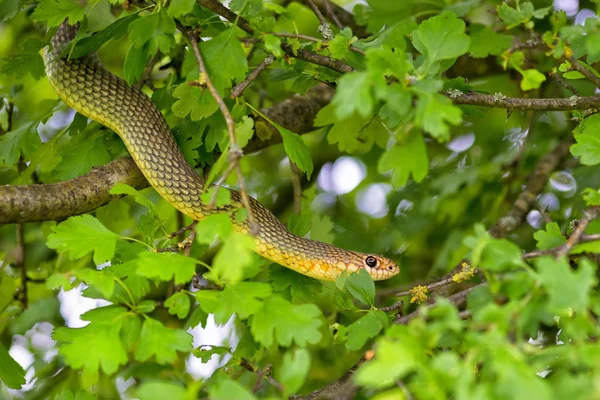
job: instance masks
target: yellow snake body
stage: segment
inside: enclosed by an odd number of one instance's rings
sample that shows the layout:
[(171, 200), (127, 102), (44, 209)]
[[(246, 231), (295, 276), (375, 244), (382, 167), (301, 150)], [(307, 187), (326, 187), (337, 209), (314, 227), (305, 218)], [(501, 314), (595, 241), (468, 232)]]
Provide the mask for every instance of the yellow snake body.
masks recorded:
[[(60, 56), (61, 50), (75, 37), (78, 27), (63, 23), (53, 38), (51, 49), (45, 52), (45, 62), (48, 79), (62, 100), (79, 113), (108, 127), (120, 136), (140, 170), (157, 192), (182, 213), (198, 221), (211, 214), (226, 212), (233, 216), (241, 206), (241, 196), (237, 191), (231, 190), (232, 204), (222, 207), (211, 207), (201, 201), (204, 185), (204, 181), (185, 160), (174, 139), (165, 118), (148, 97), (105, 69), (94, 55), (70, 60)], [(364, 267), (375, 280), (386, 279), (397, 274), (400, 270), (394, 262), (384, 257), (345, 250), (323, 243), (294, 235), (268, 210), (254, 199), (250, 198), (251, 210), (259, 227), (259, 233), (256, 239), (256, 251), (264, 257), (305, 275), (324, 280), (333, 280), (344, 271), (351, 272)], [(233, 218), (237, 231), (245, 233), (249, 230), (248, 221), (238, 222)]]

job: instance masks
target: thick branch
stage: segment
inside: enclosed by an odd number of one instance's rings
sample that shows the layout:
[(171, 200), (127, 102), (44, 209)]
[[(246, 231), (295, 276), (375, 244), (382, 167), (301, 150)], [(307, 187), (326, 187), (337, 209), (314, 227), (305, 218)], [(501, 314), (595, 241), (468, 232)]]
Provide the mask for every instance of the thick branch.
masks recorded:
[[(116, 183), (125, 183), (137, 189), (143, 189), (149, 185), (131, 158), (123, 158), (93, 169), (87, 174), (69, 181), (53, 184), (14, 186), (5, 185), (0, 187), (0, 224), (51, 220), (60, 221), (72, 216), (90, 212), (122, 196), (112, 195), (108, 192)], [(324, 85), (312, 88), (305, 96), (294, 96), (264, 111), (268, 118), (290, 130), (300, 134), (312, 131), (314, 118), (319, 110), (329, 103), (334, 91)], [(245, 148), (246, 153), (254, 152), (274, 144), (280, 143), (282, 139), (275, 129), (259, 118), (255, 118), (255, 126), (256, 134)]]

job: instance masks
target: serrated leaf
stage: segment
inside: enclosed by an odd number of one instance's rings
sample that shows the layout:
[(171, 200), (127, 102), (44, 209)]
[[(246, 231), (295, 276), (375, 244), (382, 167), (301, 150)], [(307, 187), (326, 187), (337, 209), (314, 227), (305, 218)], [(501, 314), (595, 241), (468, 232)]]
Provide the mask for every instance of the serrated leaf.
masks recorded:
[(520, 85), (522, 90), (525, 91), (539, 88), (542, 82), (544, 82), (546, 79), (545, 75), (535, 69), (530, 69), (522, 71), (523, 78)]
[(273, 295), (266, 300), (264, 305), (261, 310), (252, 316), (251, 323), (251, 331), (256, 341), (267, 347), (272, 345), (275, 342), (282, 346), (288, 347), (295, 343), (299, 346), (305, 346), (308, 344), (314, 344), (320, 341), (322, 336), (318, 328), (322, 325), (321, 316), (321, 312), (318, 307), (313, 304), (294, 305), (278, 295)]
[(256, 400), (257, 398), (244, 386), (240, 383), (236, 381), (232, 380), (228, 378), (224, 378), (219, 381), (215, 384), (210, 386), (209, 391), (209, 398), (212, 400), (229, 400), (233, 399), (238, 400)]
[(15, 389), (20, 389), (26, 382), (24, 369), (11, 357), (9, 353), (1, 343), (0, 345), (0, 379), (8, 388)]
[(24, 44), (21, 50), (16, 54), (0, 59), (0, 73), (15, 77), (18, 79), (23, 79), (28, 73), (36, 80), (38, 80), (45, 75), (45, 71), (44, 62), (40, 54), (40, 50), (48, 43), (33, 39), (28, 39)]
[(494, 31), (490, 28), (484, 25), (478, 24), (474, 24), (470, 26), (471, 40), (469, 51), (472, 57), (477, 58), (482, 58), (487, 57), (490, 55), (499, 55), (510, 48), (512, 44), (512, 36), (501, 34)]
[(572, 145), (570, 149), (571, 154), (576, 157), (580, 157), (580, 162), (585, 165), (595, 165), (600, 163), (600, 115), (595, 114), (583, 120), (580, 124), (574, 131), (574, 136), (577, 143)]
[(258, 282), (239, 282), (235, 284), (227, 285), (223, 291), (213, 291), (203, 290), (196, 292), (196, 298), (203, 310), (208, 313), (213, 313), (216, 322), (220, 324), (225, 324), (235, 313), (239, 319), (246, 319), (260, 310), (263, 306), (264, 299), (270, 296), (272, 292), (270, 285)]
[(536, 247), (541, 250), (546, 250), (560, 246), (566, 243), (566, 239), (562, 234), (558, 225), (556, 222), (551, 222), (546, 225), (546, 230), (539, 230), (534, 233), (534, 237), (537, 243)]
[(350, 117), (355, 113), (364, 118), (370, 117), (374, 107), (374, 100), (371, 91), (372, 84), (369, 72), (356, 72), (343, 75), (338, 81), (338, 85), (332, 103), (334, 106), (337, 119), (339, 120)]
[(103, 136), (97, 136), (95, 139), (89, 140), (87, 138), (73, 145), (68, 146), (62, 155), (62, 159), (56, 167), (56, 178), (61, 181), (73, 179), (89, 172), (94, 166), (103, 165), (112, 160), (106, 149), (103, 142)]
[(190, 352), (192, 349), (192, 336), (184, 331), (177, 329), (170, 329), (166, 327), (160, 322), (151, 318), (146, 318), (141, 331), (139, 341), (135, 353), (135, 359), (142, 362), (146, 361), (154, 356), (158, 364), (169, 364), (174, 362), (177, 358), (177, 352)]
[(413, 31), (412, 36), (412, 40), (413, 44), (418, 51), (425, 56), (424, 66), (424, 70), (428, 71), (433, 64), (438, 61), (456, 58), (464, 54), (468, 51), (471, 39), (465, 34), (465, 23), (453, 13), (449, 12), (443, 12), (442, 14), (430, 18), (420, 24), (417, 30)]
[(60, 252), (68, 252), (71, 259), (77, 259), (82, 257), (91, 252), (94, 252), (94, 263), (100, 264), (111, 259), (114, 255), (116, 243), (120, 237), (104, 227), (95, 217), (87, 215), (72, 217), (52, 228), (53, 233), (48, 236), (46, 244), (47, 246)]
[(242, 280), (246, 269), (250, 267), (255, 263), (257, 259), (254, 253), (256, 245), (254, 239), (249, 236), (236, 233), (232, 233), (227, 239), (222, 247), (214, 258), (211, 271), (204, 275), (206, 279), (217, 282), (236, 282)]
[(183, 284), (191, 281), (194, 275), (197, 262), (194, 258), (184, 256), (179, 254), (171, 253), (162, 253), (144, 252), (139, 254), (136, 260), (137, 268), (137, 274), (149, 278), (164, 281), (174, 280), (176, 284)]
[(55, 27), (60, 25), (64, 20), (68, 18), (69, 24), (73, 25), (78, 22), (82, 21), (84, 17), (84, 4), (76, 0), (41, 0), (31, 16), (32, 19), (39, 21), (47, 21), (48, 27)]
[(127, 31), (131, 22), (135, 21), (138, 17), (138, 13), (135, 13), (118, 19), (102, 30), (92, 36), (80, 39), (77, 42), (73, 50), (69, 49), (69, 56), (73, 58), (79, 58), (96, 51), (105, 43), (113, 39), (120, 39)]
[(109, 375), (116, 373), (119, 367), (127, 362), (127, 356), (120, 340), (119, 333), (121, 326), (120, 321), (115, 321), (111, 324), (92, 323), (85, 327), (76, 329), (68, 328), (58, 328), (54, 330), (53, 338), (62, 343), (59, 347), (59, 353), (63, 356), (65, 363), (74, 369), (83, 369), (84, 385), (88, 386), (97, 382), (100, 370)]
[(557, 260), (549, 257), (543, 257), (536, 260), (535, 264), (538, 272), (539, 278), (546, 289), (550, 300), (548, 306), (553, 312), (563, 312), (570, 308), (577, 313), (584, 313), (588, 307), (589, 301), (589, 291), (596, 285), (597, 281), (595, 274), (597, 266), (585, 259), (579, 262), (579, 267), (577, 271), (572, 271), (567, 261), (563, 258)]
[(189, 313), (190, 308), (191, 304), (189, 295), (183, 292), (177, 292), (171, 296), (165, 301), (165, 305), (171, 315), (176, 315), (180, 319), (184, 319)]
[(317, 295), (321, 293), (323, 288), (323, 284), (317, 280), (295, 272), (287, 268), (276, 265), (273, 265), (269, 270), (269, 278), (272, 286), (275, 291), (283, 291), (289, 287), (291, 291), (291, 296), (303, 302), (313, 302)]
[(367, 305), (374, 305), (375, 287), (373, 279), (365, 269), (361, 268), (356, 272), (349, 274), (345, 283), (347, 289), (356, 299)]
[(377, 310), (370, 310), (369, 312), (348, 327), (347, 333), (348, 337), (345, 346), (348, 350), (354, 351), (358, 351), (366, 344), (368, 340), (378, 335), (382, 329), (387, 328), (388, 324), (388, 319), (384, 312)]
[(0, 137), (0, 165), (10, 168), (15, 166), (21, 155), (30, 156), (40, 147), (41, 141), (37, 131), (37, 123), (27, 123), (14, 130), (8, 132)]
[(402, 187), (406, 185), (411, 174), (415, 182), (420, 182), (427, 176), (429, 165), (427, 150), (422, 135), (417, 133), (411, 133), (404, 143), (394, 146), (383, 154), (379, 160), (377, 169), (382, 174), (392, 169), (392, 183), (394, 187)]
[(211, 358), (215, 355), (219, 356), (232, 353), (233, 350), (229, 347), (223, 346), (203, 346), (193, 350), (193, 355), (198, 358), (204, 363), (209, 362)]

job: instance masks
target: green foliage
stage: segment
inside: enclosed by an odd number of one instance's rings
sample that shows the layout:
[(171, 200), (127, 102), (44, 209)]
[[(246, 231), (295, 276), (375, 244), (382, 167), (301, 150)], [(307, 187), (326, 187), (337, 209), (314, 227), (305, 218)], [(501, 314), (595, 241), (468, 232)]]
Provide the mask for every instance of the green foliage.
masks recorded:
[[(356, 399), (494, 399), (599, 398), (598, 262), (600, 223), (586, 220), (600, 205), (600, 127), (595, 86), (580, 71), (582, 67), (600, 79), (600, 22), (556, 10), (552, 1), (445, 0), (419, 1), (366, 0), (349, 9), (346, 1), (332, 1), (352, 12), (353, 20), (329, 21), (333, 36), (325, 38), (320, 22), (306, 1), (234, 0), (222, 3), (239, 17), (237, 26), (211, 10), (212, 3), (181, 0), (144, 4), (119, 0), (42, 0), (35, 2), (0, 0), (0, 213), (14, 206), (4, 201), (17, 184), (59, 184), (61, 204), (50, 210), (46, 185), (13, 200), (49, 214), (62, 210), (69, 218), (0, 226), (0, 377), (4, 398), (31, 397), (67, 400), (128, 397), (141, 399), (277, 399), (309, 394), (326, 386), (334, 399), (352, 385)], [(129, 151), (119, 137), (81, 114), (73, 116), (48, 82), (42, 56), (56, 29), (65, 20), (81, 28), (62, 56), (74, 59), (97, 56), (108, 69), (148, 94), (169, 125), (187, 164), (206, 179), (207, 186), (200, 196), (206, 215), (192, 230), (176, 231), (192, 222), (118, 161)], [(330, 244), (357, 252), (349, 259), (332, 257), (336, 269), (364, 254), (382, 254), (402, 266), (399, 276), (376, 283), (363, 267), (341, 275), (333, 282), (321, 282), (256, 255), (259, 245), (239, 223), (249, 218), (247, 210), (230, 208), (238, 172), (230, 172), (230, 122), (244, 156), (239, 162), (247, 190), (297, 235)], [(96, 305), (75, 324), (70, 299), (77, 294)], [(209, 78), (234, 119), (226, 121), (207, 86)], [(196, 36), (208, 74), (201, 73), (189, 38)], [(538, 105), (559, 97), (566, 110), (546, 112)], [(9, 355), (29, 351), (34, 362), (21, 366)], [(251, 71), (261, 72), (233, 99), (232, 88), (247, 80)], [(100, 180), (83, 184), (80, 178), (98, 167)], [(283, 240), (275, 250), (303, 253)], [(582, 98), (590, 104), (589, 110), (572, 110)], [(28, 390), (19, 394), (6, 390), (23, 388), (27, 370)], [(104, 93), (86, 80), (83, 90)], [(261, 64), (269, 55), (275, 58), (265, 69)], [(131, 385), (123, 395), (117, 381)], [(487, 109), (476, 99), (488, 95)], [(424, 286), (441, 279), (443, 287)], [(201, 362), (203, 378), (194, 375)], [(535, 111), (526, 102), (535, 98)], [(395, 297), (409, 288), (411, 295)]]

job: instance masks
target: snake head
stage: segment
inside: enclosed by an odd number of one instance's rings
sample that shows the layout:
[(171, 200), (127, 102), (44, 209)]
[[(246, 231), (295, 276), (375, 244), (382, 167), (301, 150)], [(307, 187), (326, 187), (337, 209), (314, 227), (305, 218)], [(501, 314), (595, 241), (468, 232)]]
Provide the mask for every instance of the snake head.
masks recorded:
[(351, 252), (350, 262), (346, 263), (345, 268), (348, 272), (355, 272), (362, 268), (366, 270), (371, 276), (374, 281), (385, 280), (397, 275), (400, 271), (400, 267), (393, 261), (385, 257), (377, 255), (364, 253)]

